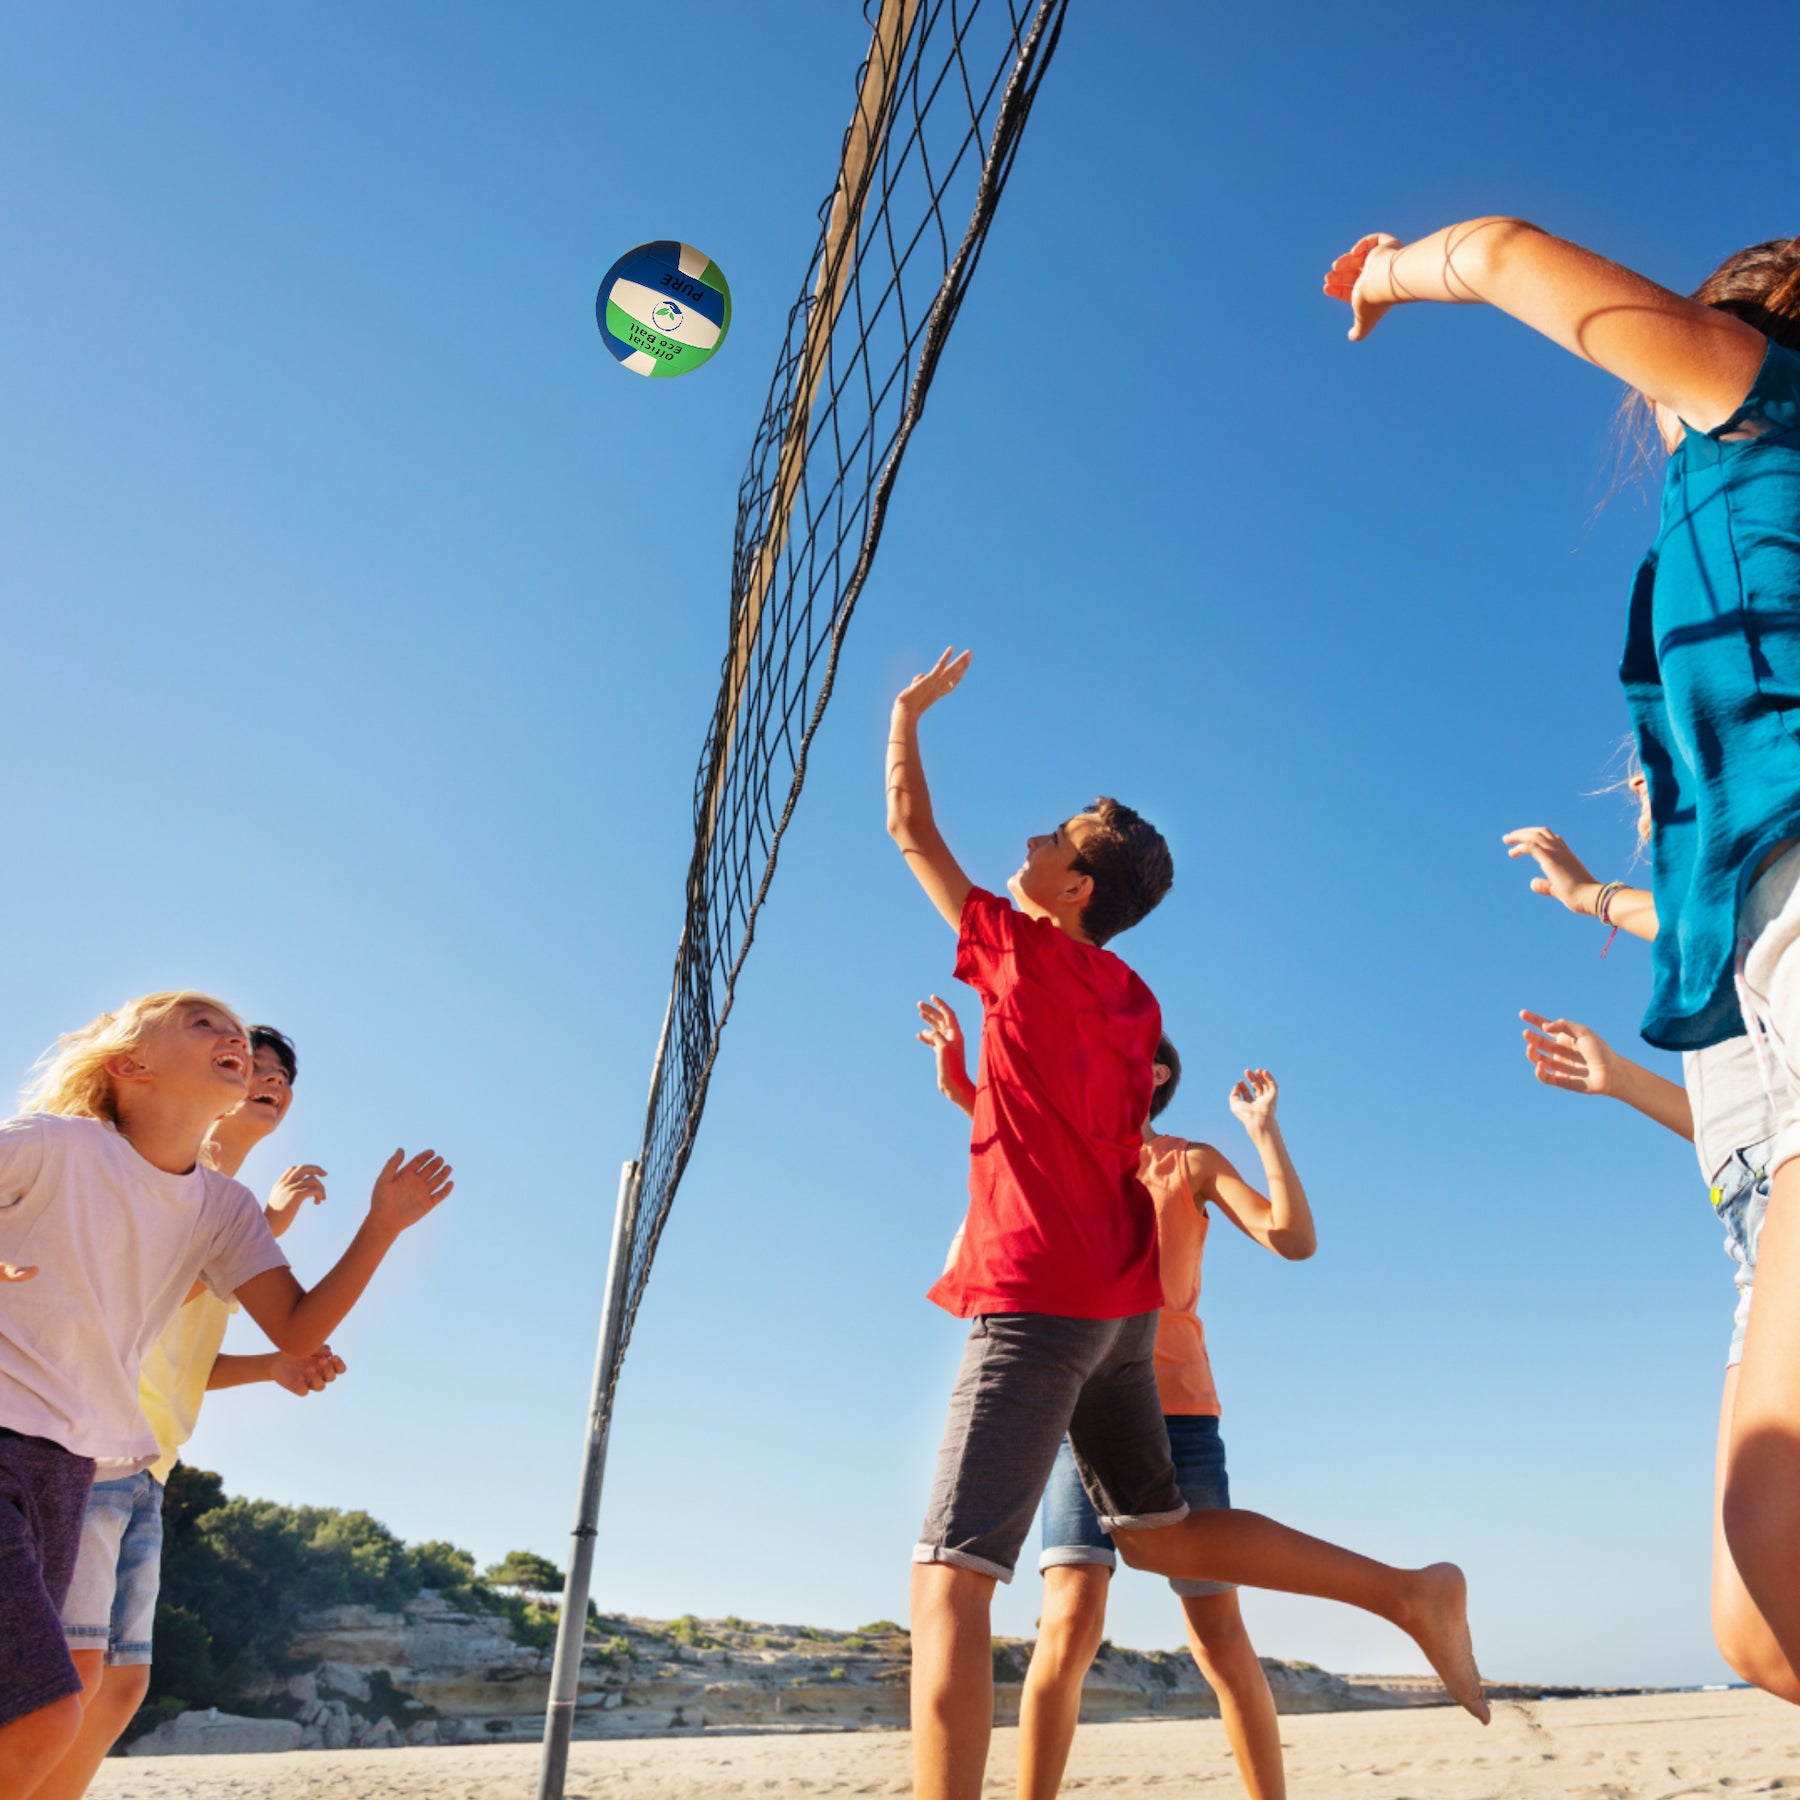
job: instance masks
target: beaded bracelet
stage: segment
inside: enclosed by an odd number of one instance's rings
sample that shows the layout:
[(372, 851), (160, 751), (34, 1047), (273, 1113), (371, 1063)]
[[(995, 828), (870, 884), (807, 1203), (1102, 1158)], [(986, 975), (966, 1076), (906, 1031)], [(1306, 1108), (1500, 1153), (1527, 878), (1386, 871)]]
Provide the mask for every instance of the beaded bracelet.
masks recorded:
[(1595, 902), (1594, 915), (1602, 924), (1610, 927), (1609, 935), (1600, 953), (1602, 960), (1607, 956), (1620, 928), (1610, 917), (1610, 906), (1627, 884), (1614, 880), (1603, 885)]

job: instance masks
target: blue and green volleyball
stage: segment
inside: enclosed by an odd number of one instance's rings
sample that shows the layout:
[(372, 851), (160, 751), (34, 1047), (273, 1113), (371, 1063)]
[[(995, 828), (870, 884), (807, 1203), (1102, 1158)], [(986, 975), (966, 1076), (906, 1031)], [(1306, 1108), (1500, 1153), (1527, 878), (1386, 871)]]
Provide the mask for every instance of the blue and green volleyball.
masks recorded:
[(704, 252), (677, 241), (657, 241), (638, 246), (617, 259), (601, 282), (596, 303), (597, 319), (605, 345), (626, 369), (655, 379), (689, 373), (709, 360), (726, 338), (731, 318), (730, 291), (724, 275)]

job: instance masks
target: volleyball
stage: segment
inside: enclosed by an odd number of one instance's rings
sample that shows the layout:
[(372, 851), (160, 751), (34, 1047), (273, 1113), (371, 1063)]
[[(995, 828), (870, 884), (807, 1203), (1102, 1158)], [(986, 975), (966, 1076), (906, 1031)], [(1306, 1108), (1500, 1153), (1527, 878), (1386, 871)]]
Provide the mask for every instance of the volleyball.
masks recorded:
[(601, 282), (596, 303), (597, 321), (606, 346), (625, 368), (644, 376), (663, 378), (689, 373), (708, 361), (725, 339), (731, 319), (730, 290), (723, 274), (704, 252), (677, 241), (657, 241), (634, 247), (615, 261)]

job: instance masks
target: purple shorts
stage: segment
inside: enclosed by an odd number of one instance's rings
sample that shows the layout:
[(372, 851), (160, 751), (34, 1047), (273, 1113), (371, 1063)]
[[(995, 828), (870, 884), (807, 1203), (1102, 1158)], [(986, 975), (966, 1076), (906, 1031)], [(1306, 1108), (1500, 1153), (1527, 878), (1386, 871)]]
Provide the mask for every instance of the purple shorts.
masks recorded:
[(96, 1465), (54, 1443), (0, 1428), (0, 1726), (82, 1691), (82, 1683), (69, 1654), (60, 1616), (72, 1576)]

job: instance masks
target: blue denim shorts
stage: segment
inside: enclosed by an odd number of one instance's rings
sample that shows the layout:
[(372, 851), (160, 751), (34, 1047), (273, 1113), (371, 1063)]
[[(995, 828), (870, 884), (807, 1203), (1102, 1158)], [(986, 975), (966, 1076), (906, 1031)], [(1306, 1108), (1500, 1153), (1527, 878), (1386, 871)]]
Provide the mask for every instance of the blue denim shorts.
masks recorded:
[(89, 1496), (74, 1573), (61, 1616), (70, 1650), (104, 1649), (107, 1665), (148, 1665), (152, 1659), (152, 1633), (159, 1585), (163, 1530), (163, 1486), (145, 1471), (131, 1476), (95, 1483)]
[(1715, 1211), (1726, 1232), (1724, 1248), (1737, 1266), (1734, 1278), (1738, 1296), (1728, 1354), (1727, 1368), (1741, 1364), (1751, 1304), (1758, 1248), (1770, 1194), (1770, 1160), (1774, 1139), (1736, 1151), (1712, 1191)]
[[(1040, 1572), (1056, 1566), (1087, 1565), (1117, 1567), (1113, 1540), (1103, 1529), (1081, 1482), (1070, 1445), (1065, 1439), (1058, 1453), (1042, 1503)], [(1181, 1495), (1191, 1512), (1231, 1506), (1224, 1448), (1216, 1415), (1164, 1415)], [(1203, 1580), (1170, 1578), (1170, 1587), (1182, 1597), (1201, 1597), (1233, 1591), (1237, 1584)]]

